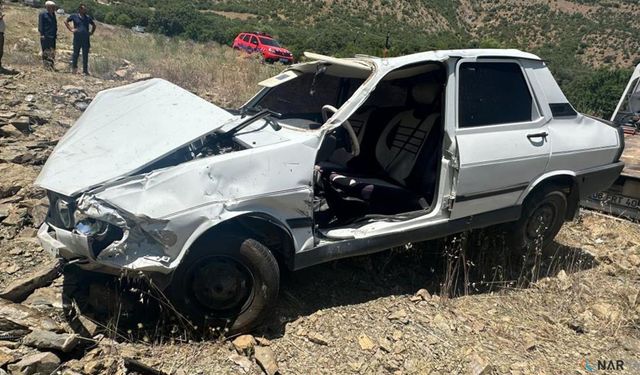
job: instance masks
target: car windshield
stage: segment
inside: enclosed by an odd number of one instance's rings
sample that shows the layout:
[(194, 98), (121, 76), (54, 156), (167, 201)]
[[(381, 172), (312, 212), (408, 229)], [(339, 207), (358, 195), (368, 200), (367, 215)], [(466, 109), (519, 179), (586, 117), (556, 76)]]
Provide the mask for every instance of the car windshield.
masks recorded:
[(323, 123), (322, 106), (329, 105), (339, 108), (350, 98), (370, 74), (368, 69), (356, 69), (335, 65), (320, 69), (310, 65), (296, 68), (295, 73), (282, 74), (272, 78), (274, 86), (266, 88), (242, 109), (250, 113), (255, 113), (266, 108), (281, 114), (279, 122), (284, 125), (289, 125), (306, 129), (317, 128)]
[(273, 39), (261, 37), (260, 38), (261, 43), (268, 46), (279, 47), (281, 46)]

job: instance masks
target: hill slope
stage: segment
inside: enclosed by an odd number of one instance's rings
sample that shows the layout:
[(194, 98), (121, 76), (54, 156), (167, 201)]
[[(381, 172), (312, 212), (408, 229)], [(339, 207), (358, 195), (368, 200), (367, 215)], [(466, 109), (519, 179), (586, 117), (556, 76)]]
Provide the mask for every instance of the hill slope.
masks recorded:
[[(341, 54), (364, 53), (379, 55), (384, 47), (386, 32), (391, 34), (391, 55), (437, 48), (458, 48), (478, 46), (503, 46), (550, 53), (559, 56), (577, 56), (581, 63), (594, 67), (602, 65), (629, 67), (640, 61), (640, 2), (633, 0), (434, 0), (410, 1), (388, 0), (332, 0), (328, 1), (310, 0), (182, 0), (167, 2), (155, 0), (92, 1), (93, 10), (97, 17), (118, 23), (150, 25), (152, 29), (172, 34), (180, 34), (229, 44), (239, 30), (258, 29), (271, 32), (298, 53), (309, 48), (321, 53)], [(61, 0), (68, 9), (74, 8), (78, 1)], [(167, 8), (174, 12), (165, 15)], [(190, 13), (188, 19), (183, 14)]]
[[(151, 31), (171, 36), (179, 36), (199, 41), (212, 41), (229, 45), (239, 31), (258, 30), (270, 32), (299, 57), (304, 50), (343, 56), (359, 53), (382, 55), (388, 32), (390, 37), (390, 56), (434, 49), (489, 47), (516, 48), (537, 53), (547, 61), (567, 95), (579, 110), (603, 117), (610, 116), (631, 68), (640, 62), (640, 5), (636, 0), (433, 0), (411, 1), (387, 0), (332, 0), (328, 1), (310, 0), (182, 0), (172, 1), (146, 0), (96, 1), (90, 0), (91, 11), (100, 21), (127, 26), (144, 25)], [(65, 9), (74, 9), (79, 0), (60, 0)]]

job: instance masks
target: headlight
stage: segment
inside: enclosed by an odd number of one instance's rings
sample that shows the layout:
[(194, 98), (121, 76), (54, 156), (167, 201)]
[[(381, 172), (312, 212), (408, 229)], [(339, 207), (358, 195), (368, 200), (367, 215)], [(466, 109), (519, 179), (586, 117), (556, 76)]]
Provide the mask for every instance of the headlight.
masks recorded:
[(268, 51), (273, 53), (274, 51), (275, 53), (275, 49), (272, 48), (268, 48)]
[(96, 236), (101, 237), (105, 235), (109, 227), (107, 223), (98, 220), (92, 219), (83, 219), (85, 220), (78, 221), (75, 226), (75, 230), (80, 233), (90, 237)]
[(74, 229), (78, 232), (84, 235), (89, 236), (96, 236), (101, 237), (106, 233), (109, 228), (109, 224), (105, 222), (88, 216), (76, 210), (74, 213), (74, 221), (75, 225)]
[(61, 199), (58, 199), (56, 204), (57, 212), (59, 218), (64, 227), (67, 228), (71, 227), (72, 219), (71, 210), (70, 212), (69, 204), (65, 201)]

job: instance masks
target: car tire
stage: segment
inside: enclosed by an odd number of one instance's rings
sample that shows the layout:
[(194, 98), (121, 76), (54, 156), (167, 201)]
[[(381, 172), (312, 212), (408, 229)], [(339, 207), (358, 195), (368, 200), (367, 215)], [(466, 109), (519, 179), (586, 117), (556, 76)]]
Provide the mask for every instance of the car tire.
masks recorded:
[(256, 327), (264, 317), (266, 312), (275, 304), (278, 295), (280, 274), (277, 262), (270, 250), (255, 239), (237, 236), (226, 236), (211, 242), (197, 244), (186, 257), (175, 272), (168, 290), (169, 296), (175, 308), (189, 319), (199, 332), (206, 333), (219, 328), (224, 335), (235, 334), (248, 331)]
[(555, 237), (560, 230), (565, 220), (568, 204), (566, 194), (554, 186), (535, 192), (525, 200), (521, 216), (519, 220), (506, 227), (507, 239), (507, 244), (517, 253), (528, 253), (531, 248), (538, 248), (543, 251), (552, 244)]

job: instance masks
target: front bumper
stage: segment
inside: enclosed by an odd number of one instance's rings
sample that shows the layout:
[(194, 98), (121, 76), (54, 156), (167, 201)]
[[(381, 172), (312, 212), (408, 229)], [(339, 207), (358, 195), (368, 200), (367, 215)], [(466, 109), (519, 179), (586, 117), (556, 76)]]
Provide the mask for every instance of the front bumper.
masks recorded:
[[(171, 279), (171, 274), (164, 272), (158, 272), (152, 269), (146, 270), (142, 267), (138, 270), (134, 267), (110, 262), (97, 258), (93, 255), (89, 237), (66, 230), (58, 228), (50, 224), (45, 222), (40, 227), (36, 236), (44, 250), (53, 256), (62, 259), (67, 263), (72, 262), (84, 270), (98, 272), (111, 275), (118, 276), (125, 274), (132, 276), (139, 275), (138, 271), (149, 271), (145, 274), (154, 281), (155, 285), (163, 289), (167, 286)], [(126, 271), (137, 271), (132, 273)]]
[(36, 236), (44, 250), (54, 257), (63, 259), (67, 261), (74, 261), (85, 269), (94, 270), (101, 272), (112, 274), (119, 274), (120, 268), (98, 263), (92, 254), (91, 247), (87, 236), (79, 234), (63, 229), (58, 228), (50, 224), (45, 222), (40, 227)]
[(133, 236), (131, 231), (125, 232), (120, 240), (115, 240), (110, 244), (106, 246), (96, 238), (79, 233), (74, 230), (61, 229), (46, 221), (39, 229), (37, 236), (42, 247), (53, 256), (68, 261), (73, 261), (84, 269), (117, 275), (127, 271), (144, 272), (150, 275), (157, 274), (167, 275), (173, 272), (175, 266), (172, 262), (173, 258), (164, 253), (165, 248), (158, 242), (144, 238), (135, 230)]
[(60, 257), (69, 260), (81, 258), (91, 259), (88, 237), (77, 234), (54, 226), (45, 222), (39, 228), (37, 236), (42, 246), (47, 252), (56, 257)]
[(286, 63), (292, 63), (293, 61), (293, 57), (291, 56), (286, 56), (280, 55), (273, 53), (267, 52), (263, 52), (263, 57), (266, 59), (283, 62)]

